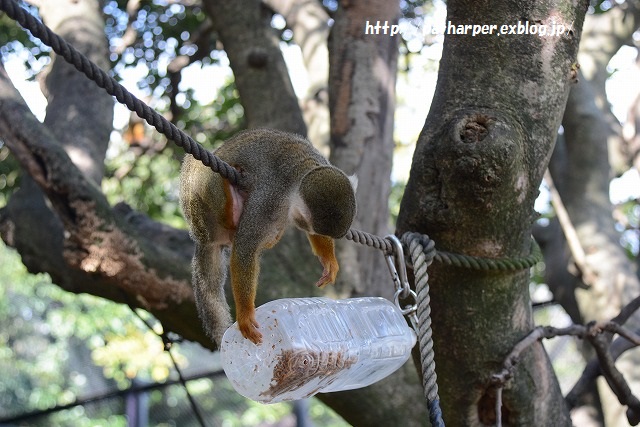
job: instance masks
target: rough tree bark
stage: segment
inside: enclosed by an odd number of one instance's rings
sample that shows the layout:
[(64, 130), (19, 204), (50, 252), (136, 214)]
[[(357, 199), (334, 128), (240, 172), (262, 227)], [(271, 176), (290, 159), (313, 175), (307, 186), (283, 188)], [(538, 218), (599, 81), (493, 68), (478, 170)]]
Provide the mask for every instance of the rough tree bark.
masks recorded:
[[(151, 222), (122, 205), (111, 208), (95, 184), (82, 174), (62, 148), (62, 144), (51, 131), (32, 115), (2, 69), (0, 75), (0, 132), (11, 151), (38, 186), (30, 183), (24, 184), (0, 213), (0, 232), (5, 243), (16, 248), (21, 254), (23, 262), (31, 272), (48, 272), (56, 284), (71, 292), (87, 292), (113, 300), (145, 308), (167, 323), (169, 329), (183, 333), (190, 339), (197, 339), (201, 331), (191, 331), (196, 320), (191, 290), (186, 280), (180, 281), (173, 278), (188, 276), (188, 250), (192, 247), (185, 232), (175, 232), (166, 227)], [(39, 187), (46, 195), (47, 201), (36, 191)]]
[[(446, 35), (437, 88), (430, 112), (418, 142), (398, 222), (398, 232), (419, 231), (428, 234), (442, 250), (489, 258), (513, 257), (528, 254), (532, 222), (535, 218), (533, 205), (543, 173), (549, 160), (575, 70), (574, 66), (582, 23), (587, 5), (563, 1), (533, 1), (524, 5), (506, 1), (486, 3), (467, 1), (449, 1), (447, 20), (454, 24), (517, 23), (521, 21), (547, 25), (564, 24), (569, 31), (559, 38), (521, 35), (484, 36)], [(430, 275), (436, 365), (445, 420), (448, 425), (490, 425), (495, 423), (495, 394), (487, 381), (506, 353), (533, 326), (528, 291), (528, 272), (478, 272), (436, 264), (432, 265)], [(503, 395), (502, 420), (506, 425), (571, 425), (557, 383), (542, 345), (536, 345), (525, 354), (509, 387)]]

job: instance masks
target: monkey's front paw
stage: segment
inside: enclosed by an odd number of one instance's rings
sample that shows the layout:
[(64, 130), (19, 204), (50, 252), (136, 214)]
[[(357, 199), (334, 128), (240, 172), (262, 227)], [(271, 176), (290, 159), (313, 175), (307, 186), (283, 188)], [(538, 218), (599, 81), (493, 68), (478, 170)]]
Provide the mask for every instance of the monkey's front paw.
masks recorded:
[(259, 325), (253, 316), (245, 319), (238, 319), (238, 326), (243, 336), (251, 341), (257, 345), (261, 344), (262, 340), (262, 334), (258, 330)]

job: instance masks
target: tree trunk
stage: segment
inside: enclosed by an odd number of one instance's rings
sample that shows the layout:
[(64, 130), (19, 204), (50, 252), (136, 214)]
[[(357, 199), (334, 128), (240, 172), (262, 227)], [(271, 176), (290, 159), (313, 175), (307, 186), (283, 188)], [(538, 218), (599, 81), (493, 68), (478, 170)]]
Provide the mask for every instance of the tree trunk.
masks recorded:
[[(329, 106), (331, 117), (331, 162), (349, 174), (356, 173), (359, 181), (357, 195), (358, 213), (353, 226), (378, 235), (388, 235), (388, 200), (390, 189), (391, 162), (393, 151), (393, 117), (395, 106), (395, 84), (397, 68), (398, 37), (366, 35), (364, 25), (368, 15), (392, 24), (397, 23), (399, 12), (398, 2), (356, 0), (339, 4), (329, 41)], [(385, 380), (364, 389), (321, 395), (320, 398), (355, 426), (390, 425), (417, 426), (426, 424), (427, 415), (421, 387), (412, 364), (407, 362), (401, 370)], [(335, 286), (340, 297), (380, 295), (391, 298), (393, 293), (393, 284), (382, 254), (378, 251), (343, 240), (338, 242), (337, 249), (342, 263), (341, 276)]]
[[(398, 24), (399, 2), (361, 0), (342, 4), (337, 11), (329, 40), (330, 46), (329, 106), (331, 117), (331, 162), (349, 174), (356, 173), (360, 184), (357, 193), (358, 213), (353, 227), (383, 236), (389, 233), (389, 216), (388, 203), (393, 150), (393, 130), (395, 103), (395, 88), (399, 36), (365, 34), (365, 24), (369, 16), (376, 16), (375, 20), (387, 21), (389, 25)], [(350, 292), (354, 295), (380, 295), (391, 298), (393, 289), (388, 270), (379, 252), (363, 247), (356, 247), (350, 242), (339, 246), (340, 252), (349, 265), (349, 271), (345, 273), (343, 282), (350, 283), (353, 287)]]
[(281, 51), (276, 33), (270, 26), (271, 12), (258, 0), (225, 1), (221, 0), (204, 0), (204, 5), (224, 46), (234, 73), (236, 85), (241, 99), (249, 128), (269, 127), (296, 133), (306, 136), (306, 129)]
[[(52, 63), (44, 75), (39, 76), (42, 89), (48, 101), (44, 123), (64, 146), (66, 152), (82, 172), (96, 183), (100, 184), (104, 171), (104, 160), (113, 125), (113, 98), (76, 70), (74, 66), (53, 54)], [(39, 10), (45, 24), (88, 57), (92, 61), (105, 71), (109, 68), (109, 52), (104, 33), (104, 21), (101, 14), (100, 3), (96, 0), (58, 0), (43, 2)]]
[(293, 41), (300, 47), (307, 74), (309, 86), (301, 101), (302, 112), (307, 126), (307, 137), (322, 153), (328, 156), (329, 152), (329, 119), (328, 96), (329, 56), (327, 42), (330, 30), (329, 23), (329, 17), (319, 0), (265, 0), (265, 3), (278, 13), (284, 16), (288, 27), (293, 31)]
[(591, 87), (596, 106), (600, 109), (602, 117), (597, 120), (606, 122), (609, 162), (614, 173), (619, 175), (626, 171), (633, 162), (632, 150), (628, 141), (624, 140), (620, 123), (611, 111), (610, 106), (606, 93), (606, 82), (611, 74), (607, 67), (611, 59), (623, 45), (634, 45), (633, 36), (640, 23), (640, 6), (635, 2), (625, 2), (624, 5), (617, 4), (605, 13), (589, 15), (585, 22), (578, 58), (582, 73), (586, 81)]
[[(435, 240), (437, 249), (468, 255), (490, 258), (511, 258), (529, 254), (531, 226), (536, 217), (533, 207), (543, 173), (549, 160), (573, 77), (580, 32), (587, 5), (573, 6), (568, 2), (529, 1), (526, 10), (507, 2), (484, 4), (468, 1), (449, 1), (447, 21), (454, 25), (481, 24), (487, 21), (509, 24), (545, 24), (549, 32), (553, 25), (566, 25), (567, 33), (561, 36), (504, 35), (495, 36), (446, 35), (437, 88), (430, 112), (418, 142), (398, 222), (398, 232), (417, 231), (425, 233)], [(473, 271), (434, 263), (430, 270), (435, 356), (445, 422), (449, 425), (489, 425), (495, 423), (495, 393), (489, 385), (489, 378), (510, 350), (533, 326), (528, 288), (529, 272)], [(502, 420), (506, 425), (571, 425), (558, 385), (543, 347), (539, 344), (525, 352), (503, 397)]]

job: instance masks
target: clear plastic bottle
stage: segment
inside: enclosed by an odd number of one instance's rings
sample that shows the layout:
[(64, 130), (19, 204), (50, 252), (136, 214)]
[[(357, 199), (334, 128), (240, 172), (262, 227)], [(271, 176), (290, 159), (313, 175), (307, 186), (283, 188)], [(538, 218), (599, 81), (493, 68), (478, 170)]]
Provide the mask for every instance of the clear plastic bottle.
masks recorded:
[(225, 372), (235, 389), (244, 396), (263, 403), (269, 403), (306, 398), (321, 392), (348, 390), (367, 386), (387, 376), (402, 366), (409, 357), (416, 340), (416, 334), (407, 324), (399, 309), (387, 299), (373, 297), (333, 300), (326, 298), (310, 298), (282, 299), (269, 302), (256, 309), (256, 317), (264, 341), (258, 346), (243, 337), (235, 323), (224, 334), (221, 347), (221, 358)]

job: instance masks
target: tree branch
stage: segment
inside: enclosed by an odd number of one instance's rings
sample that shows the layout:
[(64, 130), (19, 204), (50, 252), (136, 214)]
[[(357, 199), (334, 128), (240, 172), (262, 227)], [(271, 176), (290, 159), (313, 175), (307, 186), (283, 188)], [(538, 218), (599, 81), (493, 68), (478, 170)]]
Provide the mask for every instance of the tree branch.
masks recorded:
[[(631, 425), (637, 425), (640, 421), (640, 402), (633, 394), (623, 376), (615, 366), (614, 362), (608, 350), (608, 341), (605, 337), (598, 335), (589, 338), (589, 342), (593, 345), (599, 360), (601, 371), (607, 382), (621, 404), (628, 406), (627, 413), (627, 419)], [(634, 344), (640, 345), (640, 336)]]
[[(591, 362), (567, 397), (568, 404), (577, 402), (579, 394), (587, 390), (590, 382), (597, 376), (594, 366), (599, 368), (599, 372), (605, 377), (609, 385), (616, 395), (620, 403), (628, 406), (627, 417), (631, 425), (636, 425), (640, 420), (640, 402), (633, 394), (623, 376), (616, 368), (614, 362), (621, 352), (614, 353), (610, 351), (611, 334), (617, 334), (622, 337), (632, 346), (640, 346), (640, 335), (613, 321), (592, 322), (587, 325), (574, 325), (564, 328), (558, 328), (547, 326), (540, 326), (535, 328), (516, 344), (504, 360), (501, 370), (491, 376), (490, 383), (499, 390), (503, 388), (508, 380), (513, 377), (517, 364), (523, 352), (535, 343), (541, 340), (562, 336), (575, 336), (587, 340), (595, 349), (597, 356), (596, 366)], [(640, 296), (621, 310), (621, 313), (613, 319), (622, 320), (640, 307)]]
[(593, 284), (598, 277), (592, 270), (586, 261), (586, 256), (575, 229), (573, 225), (559, 193), (548, 170), (544, 174), (544, 179), (548, 185), (552, 203), (557, 217), (563, 232), (575, 264), (580, 273), (581, 278), (585, 285), (589, 286)]
[[(566, 395), (565, 400), (569, 408), (572, 409), (578, 405), (580, 397), (591, 389), (597, 377), (601, 374), (600, 363), (598, 358), (594, 358), (588, 362), (580, 377), (569, 393)], [(636, 345), (627, 339), (622, 337), (617, 337), (612, 343), (609, 349), (609, 353), (611, 354), (611, 358), (615, 361), (626, 351), (636, 347)], [(640, 329), (634, 332), (636, 335), (640, 334)]]
[(195, 312), (189, 278), (189, 255), (193, 248), (187, 233), (154, 222), (122, 205), (112, 209), (98, 188), (79, 171), (51, 132), (33, 116), (9, 80), (4, 68), (0, 66), (0, 135), (25, 171), (33, 178), (50, 203), (46, 204), (33, 186), (28, 184), (12, 197), (8, 205), (0, 211), (0, 228), (3, 240), (19, 249), (28, 268), (33, 272), (47, 271), (59, 286), (73, 292), (87, 292), (119, 302), (129, 299), (151, 312), (163, 322), (166, 328), (187, 338), (210, 345), (203, 333), (193, 325), (199, 325)]

